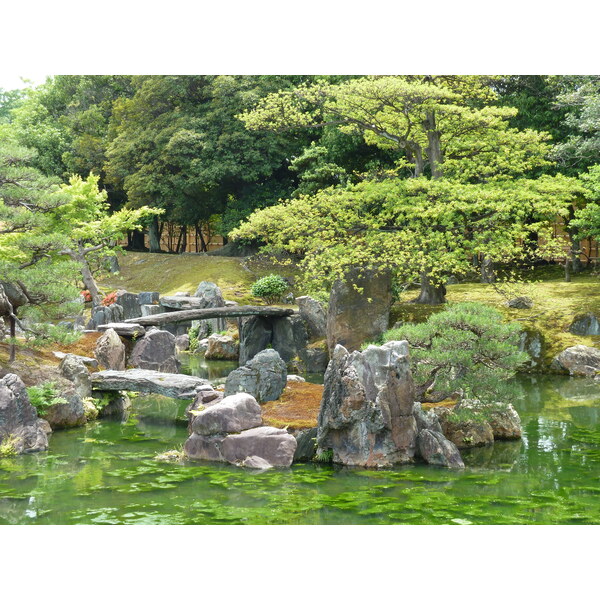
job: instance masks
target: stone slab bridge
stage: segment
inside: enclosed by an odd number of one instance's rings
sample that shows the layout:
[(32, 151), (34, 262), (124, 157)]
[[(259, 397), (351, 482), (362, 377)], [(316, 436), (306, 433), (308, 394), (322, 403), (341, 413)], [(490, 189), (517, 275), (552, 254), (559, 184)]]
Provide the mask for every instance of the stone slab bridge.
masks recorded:
[[(279, 352), (284, 361), (288, 362), (303, 353), (308, 341), (307, 331), (303, 320), (296, 310), (289, 308), (256, 306), (248, 305), (246, 306), (231, 306), (208, 308), (181, 308), (162, 313), (128, 319), (123, 322), (129, 326), (148, 327), (152, 326), (161, 327), (207, 319), (237, 319), (239, 333), (240, 349), (239, 363), (243, 365), (259, 352), (270, 346)], [(187, 298), (177, 298), (178, 301), (191, 300)], [(114, 327), (113, 323), (104, 327)]]
[(92, 384), (92, 389), (98, 391), (119, 391), (123, 390), (147, 393), (154, 393), (178, 399), (194, 400), (198, 392), (204, 389), (212, 389), (208, 381), (198, 377), (181, 374), (163, 373), (158, 371), (142, 369), (129, 369), (125, 371), (107, 370), (91, 374)]

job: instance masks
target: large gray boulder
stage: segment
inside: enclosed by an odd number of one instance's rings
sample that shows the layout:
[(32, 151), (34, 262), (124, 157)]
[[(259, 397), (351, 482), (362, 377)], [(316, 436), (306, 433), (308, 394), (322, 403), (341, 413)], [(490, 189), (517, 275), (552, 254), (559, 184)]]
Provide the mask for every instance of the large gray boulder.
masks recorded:
[(80, 396), (76, 391), (70, 390), (65, 386), (59, 384), (59, 392), (64, 401), (63, 403), (53, 405), (47, 408), (44, 414), (44, 418), (49, 424), (52, 430), (65, 429), (82, 426), (87, 422), (83, 400), (84, 396)]
[(92, 387), (90, 373), (83, 361), (80, 357), (72, 354), (67, 354), (62, 360), (59, 366), (59, 371), (62, 376), (74, 384), (75, 391), (81, 399), (91, 396)]
[[(333, 462), (355, 466), (382, 467), (400, 463), (412, 462), (415, 455), (417, 428), (416, 420), (413, 414), (414, 388), (408, 358), (408, 342), (389, 342), (383, 350), (371, 350), (368, 355), (357, 351), (350, 353), (341, 345), (336, 346), (326, 372), (323, 399), (318, 419), (318, 445), (321, 450), (333, 450)], [(392, 368), (386, 368), (385, 364), (391, 355), (397, 356)], [(382, 365), (376, 364), (377, 356), (383, 359)]]
[[(325, 386), (318, 421), (317, 443), (320, 453), (331, 450), (333, 454), (333, 462), (351, 466), (382, 467), (411, 462), (418, 457), (444, 466), (459, 467), (463, 465), (457, 460), (458, 450), (443, 435), (437, 419), (428, 417), (414, 401), (415, 392), (410, 367), (407, 341), (392, 341), (380, 347), (370, 346), (363, 352), (356, 351), (349, 353), (343, 346), (337, 345), (325, 374)], [(418, 434), (423, 431), (431, 432), (422, 436), (422, 445), (418, 446)]]
[(178, 373), (180, 364), (177, 358), (177, 353), (174, 335), (166, 331), (154, 329), (147, 332), (145, 336), (136, 343), (129, 360), (131, 366), (147, 370), (154, 370), (166, 373)]
[(600, 322), (596, 315), (592, 313), (588, 313), (576, 316), (573, 321), (569, 329), (570, 332), (577, 335), (600, 335)]
[(114, 329), (108, 329), (97, 341), (94, 353), (99, 364), (105, 369), (120, 370), (124, 370), (126, 366), (126, 349), (124, 344)]
[(237, 360), (239, 356), (239, 342), (229, 335), (221, 335), (216, 333), (208, 336), (208, 346), (205, 353), (205, 359), (231, 360)]
[[(202, 281), (198, 286), (193, 296), (184, 297), (178, 296), (165, 299), (161, 299), (161, 304), (169, 308), (185, 309), (194, 308), (200, 309), (209, 308), (217, 308), (226, 306), (221, 290), (216, 283), (208, 281)], [(212, 333), (218, 333), (227, 329), (227, 324), (225, 318), (215, 318), (200, 321), (199, 335), (200, 339), (206, 337)]]
[(165, 312), (165, 308), (157, 304), (140, 304), (141, 314), (142, 317), (154, 315), (161, 314)]
[[(354, 270), (343, 280), (337, 280), (332, 287), (327, 316), (327, 338), (330, 354), (338, 343), (350, 351), (358, 350), (365, 341), (374, 340), (388, 329), (389, 315), (392, 300), (391, 291), (391, 279), (389, 275), (374, 273), (362, 270)], [(356, 290), (355, 285), (362, 289), (362, 293)]]
[(554, 358), (551, 365), (552, 370), (564, 373), (566, 372), (574, 376), (580, 376), (593, 377), (600, 372), (600, 350), (583, 345), (576, 345), (565, 349)]
[[(115, 303), (121, 306), (123, 310), (123, 316), (121, 321), (142, 316), (140, 299), (138, 294), (131, 293), (124, 290), (117, 290)], [(115, 319), (113, 322), (117, 322)]]
[(325, 338), (327, 334), (327, 317), (326, 312), (323, 306), (320, 302), (309, 296), (303, 296), (295, 298), (299, 308), (300, 316), (303, 318), (307, 325), (311, 341)]
[(245, 392), (253, 396), (262, 403), (278, 399), (285, 388), (287, 380), (287, 370), (284, 362), (276, 351), (272, 349), (267, 349), (259, 353), (245, 365), (231, 372), (227, 378), (225, 385), (225, 397), (241, 392)]
[(420, 455), (427, 463), (452, 468), (464, 468), (464, 463), (456, 446), (452, 443), (441, 433), (427, 429), (419, 431), (417, 439), (418, 451)]
[(274, 467), (289, 467), (292, 463), (296, 447), (296, 439), (284, 430), (266, 426), (262, 426), (246, 430), (237, 435), (229, 435), (223, 440), (222, 447), (223, 457), (229, 462), (234, 464), (243, 463), (248, 457), (255, 456), (260, 457)]
[(260, 406), (253, 396), (245, 393), (239, 393), (225, 398), (201, 411), (192, 421), (192, 432), (202, 435), (212, 435), (222, 433), (239, 433), (247, 429), (262, 426), (262, 415)]
[(258, 316), (254, 316), (243, 319), (240, 334), (239, 362), (242, 367), (246, 363), (260, 352), (266, 349), (271, 342), (272, 336), (272, 324), (268, 318)]
[(160, 292), (140, 292), (138, 295), (138, 303), (141, 305), (158, 305), (160, 297)]
[(43, 420), (38, 418), (37, 412), (29, 400), (26, 388), (22, 380), (16, 374), (8, 374), (0, 380), (0, 444), (10, 442), (16, 454), (28, 453), (46, 450), (48, 446), (47, 436), (44, 427)]
[(124, 314), (123, 307), (119, 304), (114, 303), (114, 304), (107, 306), (96, 306), (92, 308), (91, 315), (91, 319), (88, 324), (87, 328), (93, 330), (97, 329), (98, 326), (113, 322), (121, 322), (125, 319)]

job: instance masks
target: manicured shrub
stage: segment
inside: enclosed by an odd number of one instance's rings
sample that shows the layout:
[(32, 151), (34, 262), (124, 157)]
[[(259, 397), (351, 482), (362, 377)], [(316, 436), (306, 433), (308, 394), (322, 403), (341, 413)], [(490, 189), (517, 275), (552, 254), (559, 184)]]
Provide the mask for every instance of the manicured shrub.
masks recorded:
[(271, 274), (256, 281), (251, 288), (251, 292), (254, 296), (265, 299), (268, 304), (272, 304), (281, 299), (284, 293), (288, 288), (288, 284), (284, 278), (279, 275)]

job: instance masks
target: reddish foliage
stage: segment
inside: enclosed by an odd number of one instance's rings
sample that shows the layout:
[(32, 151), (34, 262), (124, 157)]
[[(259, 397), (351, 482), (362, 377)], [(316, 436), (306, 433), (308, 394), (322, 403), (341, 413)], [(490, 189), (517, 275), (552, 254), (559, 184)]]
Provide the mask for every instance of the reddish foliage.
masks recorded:
[(116, 302), (116, 296), (117, 292), (113, 291), (108, 294), (103, 298), (102, 303), (105, 307), (111, 305)]
[(92, 301), (92, 297), (90, 292), (87, 290), (82, 290), (79, 294), (83, 296), (85, 302), (90, 302)]

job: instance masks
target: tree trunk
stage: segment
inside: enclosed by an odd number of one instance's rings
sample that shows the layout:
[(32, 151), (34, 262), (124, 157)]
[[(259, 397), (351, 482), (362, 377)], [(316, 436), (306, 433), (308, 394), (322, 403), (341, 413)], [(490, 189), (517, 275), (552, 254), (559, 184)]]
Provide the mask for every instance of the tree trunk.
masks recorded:
[(480, 281), (483, 283), (495, 283), (495, 278), (494, 265), (492, 260), (484, 255), (480, 263)]
[(581, 259), (581, 242), (572, 236), (571, 237), (571, 243), (572, 265), (572, 273), (578, 273), (582, 272), (584, 268)]
[[(16, 334), (16, 321), (13, 316), (9, 316), (10, 330), (10, 338), (11, 336), (10, 349), (9, 362), (14, 362), (16, 358), (16, 345), (14, 341)], [(14, 313), (17, 309), (12, 309)]]
[[(118, 261), (118, 257), (115, 255), (108, 257), (107, 266), (108, 270), (112, 273), (118, 273), (120, 270), (119, 262)], [(110, 245), (111, 247), (115, 247), (117, 243), (113, 242)]]
[(137, 251), (145, 251), (146, 249), (144, 239), (144, 232), (135, 230), (128, 234), (129, 242), (128, 246), (130, 250)]
[(571, 281), (570, 268), (570, 259), (568, 256), (565, 260), (565, 268), (564, 266), (565, 272), (565, 282), (569, 282)]
[(420, 277), (421, 285), (421, 290), (419, 296), (414, 302), (416, 303), (436, 305), (446, 303), (446, 286), (442, 284), (433, 285), (427, 273), (421, 273)]
[(440, 141), (440, 132), (437, 130), (434, 112), (428, 112), (424, 123), (427, 134), (428, 142), (428, 146), (427, 151), (429, 158), (432, 179), (436, 179), (442, 177), (443, 173), (442, 169), (443, 159)]
[(149, 240), (150, 250), (151, 253), (161, 253), (160, 240), (160, 236), (158, 218), (155, 214), (152, 218), (148, 227)]
[(203, 252), (207, 252), (208, 248), (203, 235), (202, 231), (201, 226), (196, 226), (196, 230), (197, 234), (199, 237), (201, 245), (201, 251)]
[(86, 288), (91, 294), (93, 306), (99, 306), (102, 301), (102, 295), (98, 287), (88, 264), (87, 260), (83, 254), (80, 253), (76, 255), (76, 259), (79, 263), (83, 282)]

